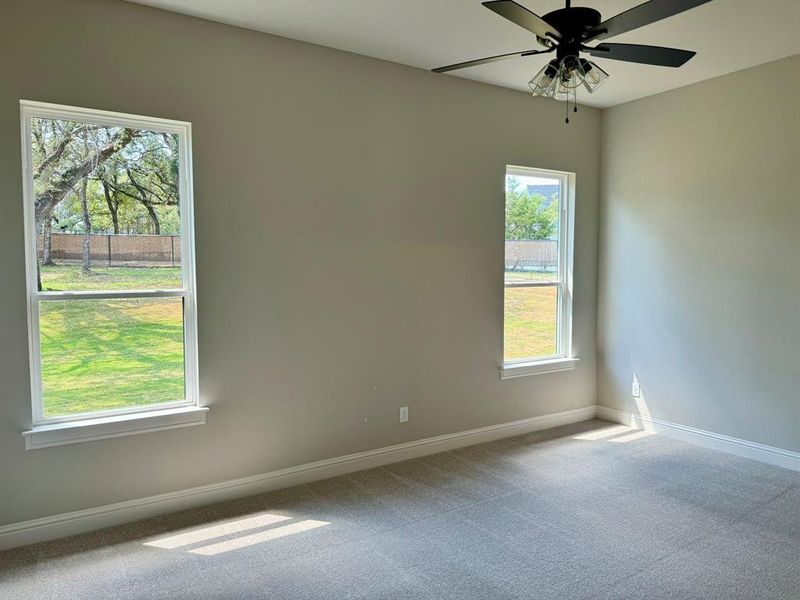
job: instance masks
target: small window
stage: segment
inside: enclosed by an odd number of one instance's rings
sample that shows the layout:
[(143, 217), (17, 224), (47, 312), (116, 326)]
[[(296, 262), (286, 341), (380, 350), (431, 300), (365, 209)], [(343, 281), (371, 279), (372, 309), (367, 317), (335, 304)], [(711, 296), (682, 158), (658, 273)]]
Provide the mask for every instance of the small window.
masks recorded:
[(504, 362), (505, 366), (534, 361), (571, 357), (571, 230), (571, 207), (574, 182), (574, 174), (510, 166), (506, 169), (505, 186), (505, 279), (504, 302)]
[(190, 149), (190, 127), (188, 123), (23, 101), (21, 105), (23, 146), (25, 227), (31, 361), (33, 422), (38, 425), (197, 404), (195, 301)]

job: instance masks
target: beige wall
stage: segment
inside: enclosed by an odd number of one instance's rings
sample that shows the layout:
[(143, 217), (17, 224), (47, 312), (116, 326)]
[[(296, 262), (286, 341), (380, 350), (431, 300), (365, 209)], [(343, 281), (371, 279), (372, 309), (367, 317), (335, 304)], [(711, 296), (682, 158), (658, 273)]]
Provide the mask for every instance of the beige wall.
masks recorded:
[(800, 450), (800, 218), (800, 57), (795, 56), (610, 109), (603, 113), (600, 281), (598, 394), (601, 405), (635, 411), (631, 396), (631, 380), (636, 372), (652, 417), (796, 451)]
[[(0, 525), (249, 475), (386, 445), (595, 404), (596, 211), (599, 182), (600, 112), (585, 108), (565, 127), (562, 105), (532, 99), (524, 94), (110, 0), (4, 1), (0, 29), (0, 328)], [(30, 426), (18, 105), (22, 98), (192, 121), (196, 202), (201, 397), (212, 408), (205, 426), (25, 452), (20, 432)], [(503, 174), (506, 163), (577, 172), (575, 349), (581, 360), (575, 371), (500, 382), (498, 372), (502, 351)], [(411, 422), (400, 426), (396, 409), (408, 404)]]

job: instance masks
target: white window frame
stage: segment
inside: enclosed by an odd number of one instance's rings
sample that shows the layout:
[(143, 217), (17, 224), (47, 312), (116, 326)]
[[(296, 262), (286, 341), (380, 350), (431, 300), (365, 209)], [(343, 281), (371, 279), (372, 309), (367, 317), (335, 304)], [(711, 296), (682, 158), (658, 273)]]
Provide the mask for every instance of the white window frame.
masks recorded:
[[(187, 122), (31, 101), (20, 100), (22, 149), (26, 276), (27, 282), (30, 368), (33, 429), (24, 433), (27, 447), (39, 447), (58, 444), (48, 442), (44, 433), (55, 431), (59, 440), (71, 437), (63, 430), (80, 426), (80, 441), (130, 433), (205, 422), (205, 408), (199, 407), (193, 201), (191, 146), (191, 124)], [(37, 276), (37, 252), (32, 165), (31, 122), (34, 118), (65, 120), (145, 130), (177, 135), (179, 152), (179, 177), (181, 265), (182, 283), (181, 289), (39, 292)], [(39, 304), (46, 301), (121, 298), (177, 298), (183, 301), (185, 399), (173, 402), (66, 416), (46, 417), (44, 413), (41, 372)], [(150, 425), (145, 429), (138, 420), (139, 415)], [(94, 425), (101, 427), (97, 432), (90, 431)], [(39, 444), (33, 443), (37, 435)], [(69, 443), (69, 439), (57, 443)]]
[[(574, 254), (573, 241), (574, 233), (575, 173), (512, 165), (507, 165), (503, 180), (504, 200), (505, 204), (505, 183), (507, 176), (532, 177), (555, 179), (559, 181), (559, 245), (558, 274), (556, 279), (551, 281), (506, 281), (504, 268), (504, 288), (529, 287), (554, 287), (558, 290), (557, 319), (557, 351), (553, 356), (531, 357), (506, 361), (504, 355), (500, 375), (502, 380), (523, 376), (569, 370), (574, 369), (578, 358), (573, 355), (572, 341), (573, 319), (573, 260)], [(503, 346), (505, 349), (505, 326), (503, 332)]]

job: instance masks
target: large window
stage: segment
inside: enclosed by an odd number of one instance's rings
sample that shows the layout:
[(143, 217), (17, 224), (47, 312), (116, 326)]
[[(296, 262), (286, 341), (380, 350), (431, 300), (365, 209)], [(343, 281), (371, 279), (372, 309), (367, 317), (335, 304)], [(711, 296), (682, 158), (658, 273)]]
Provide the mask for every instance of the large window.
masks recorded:
[(505, 186), (505, 273), (504, 308), (504, 370), (507, 375), (514, 373), (514, 368), (537, 362), (551, 364), (561, 359), (571, 359), (571, 266), (572, 252), (571, 239), (574, 174), (510, 166), (506, 169)]
[(33, 416), (34, 426), (197, 406), (196, 341), (190, 147), (190, 125), (186, 123), (23, 101), (21, 105)]

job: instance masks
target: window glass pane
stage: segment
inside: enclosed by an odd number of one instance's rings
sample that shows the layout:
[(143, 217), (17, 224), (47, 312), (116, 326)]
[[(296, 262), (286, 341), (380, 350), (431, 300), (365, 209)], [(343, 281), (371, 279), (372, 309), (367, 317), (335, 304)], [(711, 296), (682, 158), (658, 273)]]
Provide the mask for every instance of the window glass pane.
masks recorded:
[(33, 118), (30, 125), (39, 290), (149, 289), (181, 287), (181, 263), (178, 135), (54, 119)]
[(558, 280), (559, 253), (560, 179), (506, 174), (505, 237), (505, 281), (548, 280)]
[(554, 286), (545, 287), (505, 287), (504, 314), (504, 361), (555, 356), (557, 352), (558, 288)]
[(178, 401), (184, 400), (183, 298), (161, 298), (131, 299), (45, 301), (40, 302), (40, 340), (44, 417), (54, 417)]

